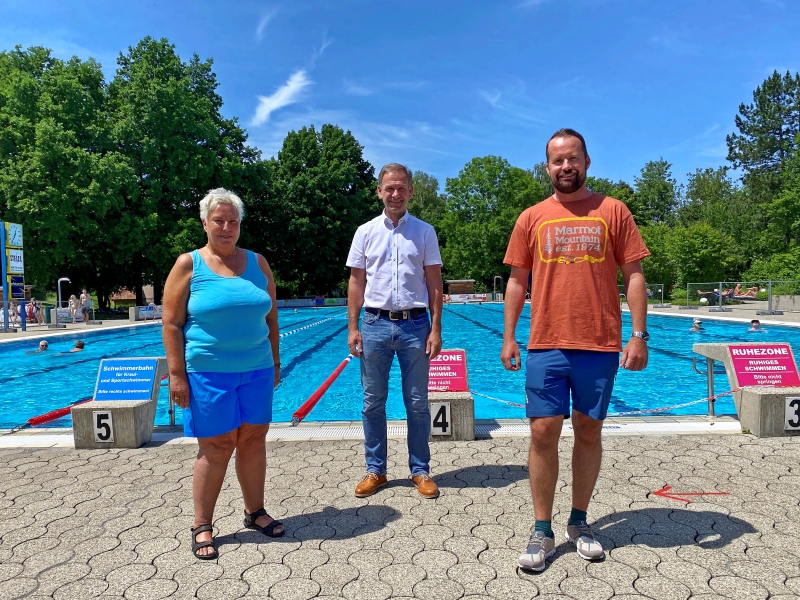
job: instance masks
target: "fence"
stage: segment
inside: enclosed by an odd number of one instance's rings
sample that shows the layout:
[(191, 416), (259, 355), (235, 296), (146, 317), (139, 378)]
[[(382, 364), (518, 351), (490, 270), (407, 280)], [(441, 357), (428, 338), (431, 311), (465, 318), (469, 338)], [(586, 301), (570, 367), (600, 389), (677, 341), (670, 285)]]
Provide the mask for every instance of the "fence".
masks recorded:
[(756, 315), (779, 315), (786, 311), (800, 312), (800, 280), (773, 281), (768, 281), (708, 282), (688, 283), (685, 290), (674, 290), (672, 296), (675, 304), (681, 304), (680, 309), (693, 310), (705, 309), (709, 312), (731, 312), (735, 308), (739, 311), (751, 311)]
[[(664, 296), (665, 291), (663, 284), (646, 284), (646, 290), (648, 302), (649, 305), (654, 308), (666, 308), (671, 307), (671, 304), (665, 303)], [(621, 302), (626, 302), (626, 294), (624, 285), (618, 285), (619, 294)]]

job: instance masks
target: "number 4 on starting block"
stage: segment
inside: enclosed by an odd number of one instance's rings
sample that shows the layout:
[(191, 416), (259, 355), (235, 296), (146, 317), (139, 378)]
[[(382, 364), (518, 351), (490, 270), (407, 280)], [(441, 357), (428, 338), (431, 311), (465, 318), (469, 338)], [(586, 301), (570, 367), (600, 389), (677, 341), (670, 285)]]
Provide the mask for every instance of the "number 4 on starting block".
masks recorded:
[(431, 435), (451, 435), (452, 428), (451, 409), (450, 402), (433, 402), (430, 404), (431, 424)]

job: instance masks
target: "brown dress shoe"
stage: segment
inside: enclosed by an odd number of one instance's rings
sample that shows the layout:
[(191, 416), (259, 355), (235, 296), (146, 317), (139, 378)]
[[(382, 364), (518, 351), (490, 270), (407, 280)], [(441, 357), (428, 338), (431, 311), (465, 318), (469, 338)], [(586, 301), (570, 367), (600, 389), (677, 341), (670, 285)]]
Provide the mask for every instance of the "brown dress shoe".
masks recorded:
[(355, 496), (361, 498), (373, 495), (376, 491), (387, 483), (387, 477), (384, 475), (380, 475), (369, 471), (355, 489)]
[(439, 495), (438, 487), (428, 474), (421, 474), (412, 477), (412, 481), (417, 488), (421, 496), (430, 499), (437, 498)]

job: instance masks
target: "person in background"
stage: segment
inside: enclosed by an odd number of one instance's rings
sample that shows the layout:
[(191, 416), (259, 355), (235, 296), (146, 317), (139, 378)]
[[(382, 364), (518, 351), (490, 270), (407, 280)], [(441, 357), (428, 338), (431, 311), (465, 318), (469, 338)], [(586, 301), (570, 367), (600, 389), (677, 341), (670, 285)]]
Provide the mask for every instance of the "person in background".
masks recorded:
[(69, 351), (70, 353), (83, 351), (85, 346), (84, 342), (81, 340), (76, 340), (74, 348), (70, 349)]
[(699, 333), (704, 331), (704, 328), (702, 326), (702, 320), (698, 318), (695, 318), (692, 323), (692, 326), (689, 331), (691, 333)]
[(79, 308), (78, 303), (76, 296), (72, 294), (69, 299), (68, 304), (69, 310), (72, 318), (72, 322), (76, 324), (76, 319)]
[(748, 333), (759, 333), (766, 332), (766, 330), (762, 328), (761, 329), (761, 325), (760, 320), (756, 319), (752, 319), (751, 322), (751, 327), (748, 331)]
[(83, 319), (85, 324), (88, 324), (89, 320), (89, 316), (90, 310), (92, 306), (93, 301), (90, 294), (88, 293), (86, 289), (83, 289), (80, 298), (81, 311)]
[(197, 437), (198, 446), (193, 475), (194, 522), (192, 528), (192, 552), (198, 559), (209, 560), (219, 556), (213, 537), (213, 514), (230, 459), (235, 451), (236, 474), (242, 491), (244, 507), (244, 526), (272, 537), (284, 535), (283, 525), (264, 510), (266, 463), (265, 439), (272, 417), (273, 388), (280, 382), (279, 328), (274, 277), (266, 259), (259, 254), (237, 247), (245, 207), (237, 195), (223, 188), (210, 190), (200, 203), (200, 216), (208, 243), (202, 248), (179, 256), (165, 283), (163, 306), (163, 337), (169, 369), (170, 397), (183, 410), (184, 432), (187, 437)]

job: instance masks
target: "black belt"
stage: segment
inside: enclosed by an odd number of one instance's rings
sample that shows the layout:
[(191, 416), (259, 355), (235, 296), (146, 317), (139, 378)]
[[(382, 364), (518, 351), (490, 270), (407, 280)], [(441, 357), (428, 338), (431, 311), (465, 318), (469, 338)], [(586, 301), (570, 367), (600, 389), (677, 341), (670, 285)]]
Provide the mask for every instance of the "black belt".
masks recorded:
[(369, 313), (374, 315), (386, 317), (393, 321), (400, 320), (414, 319), (419, 316), (427, 313), (427, 308), (415, 308), (402, 311), (393, 311), (375, 308), (367, 307), (364, 310)]

